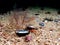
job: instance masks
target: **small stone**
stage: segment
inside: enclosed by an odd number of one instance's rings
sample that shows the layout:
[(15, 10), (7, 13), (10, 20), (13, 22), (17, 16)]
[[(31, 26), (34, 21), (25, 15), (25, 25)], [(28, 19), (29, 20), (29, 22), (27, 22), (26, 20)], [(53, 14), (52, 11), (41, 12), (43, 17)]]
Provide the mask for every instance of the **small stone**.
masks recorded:
[(51, 14), (51, 12), (47, 12), (44, 14)]
[(54, 22), (58, 22), (60, 20), (55, 19)]
[(40, 14), (35, 14), (36, 16)]
[(47, 23), (49, 21), (45, 20), (44, 22)]
[(58, 22), (56, 19), (54, 22)]
[(58, 11), (57, 14), (60, 14), (60, 11)]
[(25, 40), (28, 41), (32, 40), (32, 36), (26, 36)]
[(43, 23), (46, 19), (48, 21), (52, 21), (54, 20), (50, 18), (49, 20), (49, 18), (45, 18), (43, 21)]
[(44, 23), (43, 22), (38, 24), (41, 26), (44, 26)]
[(43, 6), (41, 9), (42, 10), (44, 10)]
[(3, 27), (5, 25), (0, 24), (0, 27)]
[(42, 27), (38, 27), (41, 29), (42, 29)]
[(58, 38), (59, 43), (60, 42), (60, 38)]

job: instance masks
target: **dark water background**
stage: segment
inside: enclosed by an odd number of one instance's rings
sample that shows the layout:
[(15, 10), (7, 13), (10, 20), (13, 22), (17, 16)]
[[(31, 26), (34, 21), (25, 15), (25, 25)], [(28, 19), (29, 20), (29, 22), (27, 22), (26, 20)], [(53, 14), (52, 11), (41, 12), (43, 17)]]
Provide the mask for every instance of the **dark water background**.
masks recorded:
[(6, 13), (7, 11), (14, 10), (21, 8), (23, 8), (23, 10), (24, 10), (29, 7), (39, 6), (40, 7), (48, 7), (55, 8), (59, 10), (60, 10), (60, 1), (56, 0), (0, 0), (0, 15), (2, 13)]

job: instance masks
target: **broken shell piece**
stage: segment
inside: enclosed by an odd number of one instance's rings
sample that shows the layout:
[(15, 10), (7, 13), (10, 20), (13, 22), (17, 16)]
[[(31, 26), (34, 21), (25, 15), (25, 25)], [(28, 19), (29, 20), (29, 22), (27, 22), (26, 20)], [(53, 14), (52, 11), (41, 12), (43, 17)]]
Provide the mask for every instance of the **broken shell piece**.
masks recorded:
[(31, 28), (36, 28), (33, 26), (28, 26)]
[(30, 30), (35, 29), (37, 29), (33, 26), (26, 26), (28, 27), (26, 29)]
[(16, 33), (18, 36), (24, 36), (29, 34), (29, 31), (27, 30), (17, 30)]
[(47, 23), (49, 21), (45, 20), (44, 22)]

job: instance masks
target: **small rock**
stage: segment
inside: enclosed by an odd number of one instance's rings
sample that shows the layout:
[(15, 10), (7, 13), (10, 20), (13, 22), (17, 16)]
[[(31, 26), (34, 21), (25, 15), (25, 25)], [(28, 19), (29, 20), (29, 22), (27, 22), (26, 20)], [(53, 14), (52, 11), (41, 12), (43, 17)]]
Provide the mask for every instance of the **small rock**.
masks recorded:
[(41, 9), (42, 10), (44, 10), (43, 6)]
[(0, 24), (0, 27), (3, 27), (5, 25)]
[(45, 24), (46, 23), (49, 21), (45, 20)]
[(36, 16), (40, 14), (35, 14)]
[(54, 22), (58, 22), (60, 20), (55, 19)]
[(59, 43), (60, 42), (60, 38), (58, 38)]
[(51, 14), (51, 12), (47, 12), (44, 14)]
[(42, 29), (42, 27), (38, 27), (41, 29)]
[(58, 11), (57, 14), (60, 14), (60, 11)]
[(32, 40), (32, 36), (26, 36), (25, 40), (28, 41)]
[(40, 26), (44, 26), (44, 23), (39, 23)]
[(54, 20), (50, 18), (49, 20), (49, 18), (45, 18), (43, 21), (43, 23), (46, 19), (48, 21), (52, 21)]

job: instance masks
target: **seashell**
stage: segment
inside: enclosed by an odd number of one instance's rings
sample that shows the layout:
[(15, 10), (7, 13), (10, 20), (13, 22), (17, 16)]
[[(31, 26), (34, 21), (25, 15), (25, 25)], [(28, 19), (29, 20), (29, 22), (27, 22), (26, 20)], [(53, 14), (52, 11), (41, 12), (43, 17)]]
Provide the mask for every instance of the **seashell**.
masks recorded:
[(29, 34), (29, 31), (27, 30), (16, 30), (16, 34), (19, 36), (24, 36)]
[(28, 27), (25, 29), (31, 30), (36, 28), (33, 26), (26, 26)]
[(29, 26), (25, 29), (29, 30), (29, 32), (31, 32), (35, 34), (36, 33), (38, 29), (33, 26)]

